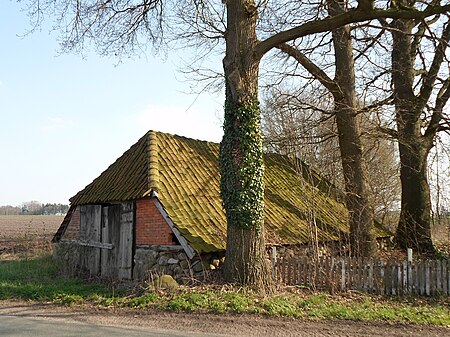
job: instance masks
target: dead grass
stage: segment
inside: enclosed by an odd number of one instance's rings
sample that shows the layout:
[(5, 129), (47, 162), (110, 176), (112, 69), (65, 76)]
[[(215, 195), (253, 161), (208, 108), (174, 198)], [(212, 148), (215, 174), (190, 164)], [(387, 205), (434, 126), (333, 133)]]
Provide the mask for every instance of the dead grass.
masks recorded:
[(0, 260), (12, 260), (21, 258), (25, 258), (37, 255), (40, 253), (51, 251), (51, 240), (56, 231), (63, 220), (63, 216), (45, 215), (0, 215)]

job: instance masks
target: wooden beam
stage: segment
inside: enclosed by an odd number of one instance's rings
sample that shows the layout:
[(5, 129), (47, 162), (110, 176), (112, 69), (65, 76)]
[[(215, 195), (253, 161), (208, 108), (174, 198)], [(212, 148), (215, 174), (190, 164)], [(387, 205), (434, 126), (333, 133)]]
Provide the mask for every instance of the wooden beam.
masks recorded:
[(73, 241), (76, 243), (81, 246), (93, 247), (97, 248), (106, 249), (110, 249), (110, 250), (114, 248), (114, 245), (109, 243), (105, 243), (88, 241), (76, 240), (78, 241)]
[(153, 197), (152, 199), (153, 199), (155, 205), (160, 212), (161, 214), (172, 230), (178, 241), (183, 248), (189, 259), (191, 259), (195, 256), (196, 252), (194, 250), (189, 244), (185, 238), (183, 237), (170, 218), (164, 208), (162, 204), (157, 197)]

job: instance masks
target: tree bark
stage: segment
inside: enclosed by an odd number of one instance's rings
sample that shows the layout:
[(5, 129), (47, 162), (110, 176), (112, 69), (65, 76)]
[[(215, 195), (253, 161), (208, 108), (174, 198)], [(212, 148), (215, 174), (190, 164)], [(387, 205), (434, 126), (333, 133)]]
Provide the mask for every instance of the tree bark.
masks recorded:
[(426, 172), (428, 151), (427, 147), (423, 145), (420, 138), (402, 137), (399, 140), (399, 147), (401, 166), (400, 173), (402, 193), (401, 198), (401, 210), (399, 222), (395, 236), (395, 241), (401, 249), (411, 248), (420, 253), (433, 253), (434, 251), (431, 234), (431, 208), (430, 191)]
[(270, 290), (270, 279), (265, 254), (264, 228), (263, 215), (264, 206), (263, 201), (264, 193), (263, 178), (264, 172), (262, 139), (260, 123), (260, 112), (258, 98), (258, 84), (259, 58), (255, 57), (253, 50), (257, 43), (256, 31), (257, 9), (253, 0), (235, 0), (227, 2), (227, 19), (226, 54), (223, 61), (226, 86), (226, 94), (224, 128), (224, 134), (220, 148), (221, 182), (221, 194), (227, 218), (227, 246), (224, 270), (224, 276), (226, 281), (248, 286), (262, 292)]
[(422, 136), (420, 115), (422, 111), (423, 103), (414, 95), (414, 64), (415, 54), (411, 52), (411, 33), (414, 25), (412, 20), (394, 20), (392, 34), (393, 39), (392, 60), (392, 78), (394, 86), (394, 98), (401, 168), (400, 172), (401, 184), (401, 209), (399, 222), (395, 237), (395, 241), (401, 249), (412, 248), (419, 252), (434, 252), (431, 234), (431, 205), (429, 185), (427, 179), (427, 157), (432, 145), (433, 137)]
[[(332, 92), (335, 103), (335, 116), (337, 125), (339, 144), (346, 194), (346, 204), (349, 212), (350, 232), (350, 241), (351, 255), (366, 257), (372, 257), (376, 250), (376, 240), (374, 230), (374, 214), (370, 198), (367, 169), (363, 155), (363, 148), (361, 140), (361, 134), (357, 120), (357, 111), (354, 64), (352, 41), (350, 30), (350, 26), (347, 25), (332, 31), (335, 54), (335, 82), (339, 90)], [(343, 3), (338, 1), (329, 1), (329, 15), (337, 15), (344, 11)]]

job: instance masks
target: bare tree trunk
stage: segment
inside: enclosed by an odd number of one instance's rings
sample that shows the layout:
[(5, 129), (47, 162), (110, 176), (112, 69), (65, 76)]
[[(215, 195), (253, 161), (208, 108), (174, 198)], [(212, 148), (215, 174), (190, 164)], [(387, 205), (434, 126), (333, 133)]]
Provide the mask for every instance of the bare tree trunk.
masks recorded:
[(414, 80), (414, 64), (415, 54), (411, 52), (411, 34), (414, 24), (412, 20), (395, 20), (393, 24), (394, 28), (392, 32), (393, 39), (392, 60), (392, 78), (394, 85), (394, 97), (401, 168), (401, 210), (399, 222), (395, 237), (396, 242), (401, 249), (412, 248), (420, 252), (434, 252), (431, 234), (431, 209), (430, 192), (426, 174), (428, 154), (432, 146), (432, 138), (423, 136), (421, 132), (421, 123), (420, 116), (423, 106), (413, 92)]
[(225, 279), (229, 282), (246, 285), (263, 292), (270, 289), (270, 280), (265, 255), (264, 227), (263, 216), (264, 205), (263, 200), (264, 193), (263, 178), (264, 172), (262, 139), (260, 123), (260, 111), (258, 99), (258, 75), (259, 59), (254, 56), (253, 50), (258, 41), (256, 35), (257, 9), (253, 0), (235, 0), (227, 2), (227, 16), (226, 55), (223, 62), (226, 81), (226, 92), (224, 134), (220, 149), (221, 181), (221, 193), (227, 218), (227, 245), (226, 256), (224, 268)]
[(403, 249), (412, 248), (419, 252), (432, 253), (434, 249), (431, 237), (431, 208), (430, 191), (426, 172), (428, 151), (425, 146), (421, 144), (420, 138), (412, 138), (407, 141), (403, 138), (399, 145), (399, 149), (401, 161), (401, 185), (402, 189), (401, 208), (400, 218), (395, 237), (396, 244)]
[[(374, 230), (374, 217), (373, 208), (369, 196), (369, 188), (366, 165), (363, 155), (363, 148), (361, 138), (361, 134), (356, 117), (357, 108), (353, 51), (349, 25), (333, 30), (332, 34), (335, 53), (335, 82), (339, 90), (333, 92), (335, 103), (335, 114), (343, 172), (346, 196), (346, 204), (349, 211), (351, 254), (357, 256), (371, 257), (376, 252), (376, 240)], [(343, 12), (344, 4), (336, 1), (329, 1), (329, 14), (336, 15)]]

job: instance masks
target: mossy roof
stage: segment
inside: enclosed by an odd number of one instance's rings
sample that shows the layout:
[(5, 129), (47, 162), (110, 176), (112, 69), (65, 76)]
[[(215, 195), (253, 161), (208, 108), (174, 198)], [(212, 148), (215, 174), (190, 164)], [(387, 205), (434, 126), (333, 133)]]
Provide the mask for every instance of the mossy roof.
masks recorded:
[[(103, 203), (107, 202), (133, 200), (149, 197), (152, 191), (157, 191), (158, 197), (168, 215), (180, 232), (197, 252), (208, 252), (226, 249), (226, 219), (220, 196), (219, 144), (153, 131), (149, 131), (97, 178), (71, 199), (72, 205)], [(267, 244), (304, 244), (311, 240), (312, 224), (316, 224), (314, 231), (319, 241), (327, 241), (338, 240), (343, 233), (349, 233), (348, 213), (344, 205), (339, 200), (339, 191), (331, 184), (299, 160), (295, 160), (276, 154), (265, 154), (265, 223)], [(379, 232), (380, 237), (385, 233)]]

